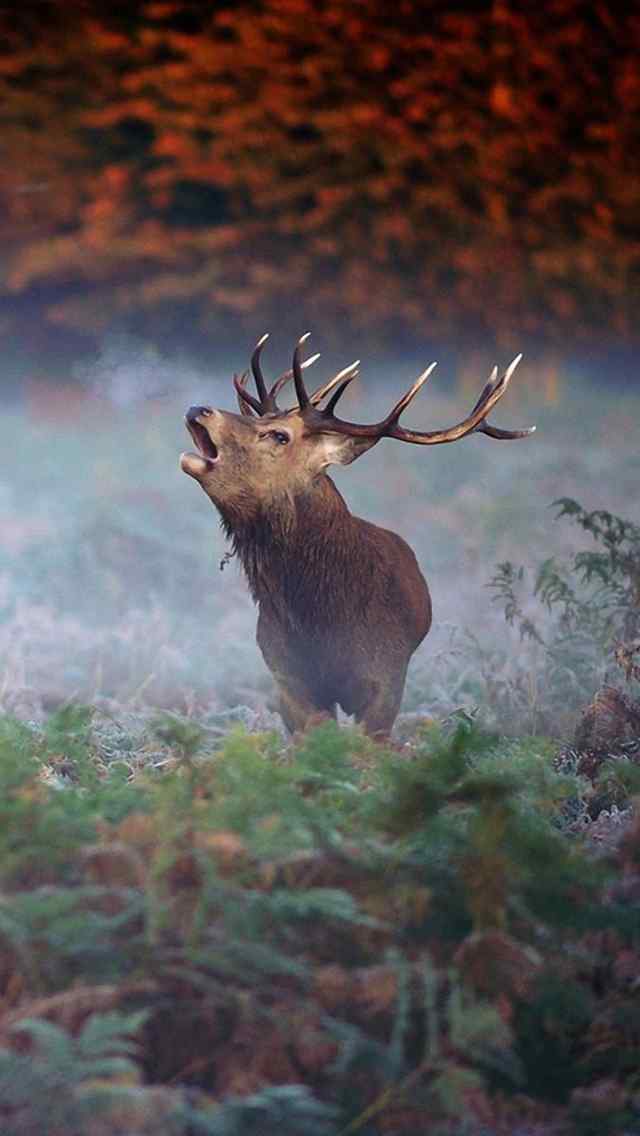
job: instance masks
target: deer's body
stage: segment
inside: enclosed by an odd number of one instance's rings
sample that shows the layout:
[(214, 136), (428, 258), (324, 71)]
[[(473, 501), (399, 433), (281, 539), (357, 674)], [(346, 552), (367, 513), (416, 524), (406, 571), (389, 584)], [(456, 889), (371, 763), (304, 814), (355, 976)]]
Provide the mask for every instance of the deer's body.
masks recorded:
[(388, 733), (399, 708), (409, 659), (430, 628), (431, 604), (427, 586), (411, 548), (396, 534), (352, 515), (330, 477), (320, 474), (305, 492), (286, 500), (248, 530), (228, 528), (259, 610), (257, 642), (278, 686), (280, 712), (289, 730), (300, 729), (317, 713), (334, 714), (336, 705), (362, 721), (369, 734)]
[[(412, 550), (398, 535), (353, 515), (325, 470), (330, 463), (349, 464), (384, 436), (424, 445), (452, 441), (475, 430), (500, 438), (523, 436), (523, 432), (503, 432), (487, 424), (485, 416), (505, 391), (513, 365), (499, 381), (495, 372), (467, 420), (447, 430), (423, 434), (401, 428), (398, 417), (431, 372), (425, 372), (382, 423), (370, 426), (347, 423), (332, 415), (337, 399), (356, 373), (354, 364), (309, 397), (302, 382), (301, 341), (295, 351), (293, 368), (267, 392), (258, 361), (264, 338), (254, 353), (252, 363), (259, 399), (247, 393), (243, 380), (235, 380), (242, 415), (192, 406), (186, 420), (200, 453), (181, 455), (182, 469), (198, 481), (219, 510), (223, 526), (241, 562), (259, 612), (256, 640), (278, 686), (280, 712), (290, 731), (301, 729), (318, 715), (335, 714), (337, 704), (360, 721), (371, 736), (388, 736), (400, 706), (409, 659), (431, 626), (431, 597)], [(275, 393), (293, 376), (299, 406), (285, 413), (276, 406)], [(317, 407), (334, 388), (335, 392), (324, 411)]]

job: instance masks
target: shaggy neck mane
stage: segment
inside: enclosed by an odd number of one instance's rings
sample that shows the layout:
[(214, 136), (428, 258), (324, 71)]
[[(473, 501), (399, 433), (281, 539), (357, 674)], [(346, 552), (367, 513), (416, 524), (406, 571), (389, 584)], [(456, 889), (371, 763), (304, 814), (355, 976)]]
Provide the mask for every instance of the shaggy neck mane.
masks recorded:
[(294, 623), (313, 622), (349, 602), (341, 583), (347, 579), (359, 546), (356, 523), (340, 493), (327, 475), (321, 475), (305, 492), (270, 503), (268, 511), (261, 511), (248, 520), (238, 515), (222, 514), (222, 525), (241, 561), (254, 600), (262, 605), (270, 605), (283, 617)]

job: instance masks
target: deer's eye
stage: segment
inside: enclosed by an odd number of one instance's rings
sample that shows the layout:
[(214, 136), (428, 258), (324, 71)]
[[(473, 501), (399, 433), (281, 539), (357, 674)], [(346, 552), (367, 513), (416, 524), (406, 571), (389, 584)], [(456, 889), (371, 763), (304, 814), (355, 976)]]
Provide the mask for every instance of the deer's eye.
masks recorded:
[(276, 430), (271, 430), (261, 436), (270, 438), (280, 445), (284, 445), (288, 444), (290, 440), (289, 435), (284, 432)]

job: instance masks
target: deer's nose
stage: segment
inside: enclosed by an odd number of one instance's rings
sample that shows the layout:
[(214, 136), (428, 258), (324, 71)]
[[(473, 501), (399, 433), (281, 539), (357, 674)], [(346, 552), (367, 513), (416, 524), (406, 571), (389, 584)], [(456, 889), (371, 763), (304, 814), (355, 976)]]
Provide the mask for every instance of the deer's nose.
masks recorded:
[(211, 408), (202, 406), (191, 406), (186, 413), (185, 418), (187, 424), (191, 424), (197, 421), (198, 417), (205, 417), (211, 415), (212, 411)]

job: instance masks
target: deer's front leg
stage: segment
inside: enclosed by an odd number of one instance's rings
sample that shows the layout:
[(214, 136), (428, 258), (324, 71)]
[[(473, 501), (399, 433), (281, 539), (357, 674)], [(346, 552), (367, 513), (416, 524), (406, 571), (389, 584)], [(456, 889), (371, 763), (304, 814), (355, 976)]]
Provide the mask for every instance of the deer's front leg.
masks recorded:
[(335, 716), (335, 705), (326, 704), (317, 690), (313, 692), (300, 664), (300, 660), (292, 649), (290, 641), (290, 632), (283, 628), (279, 621), (261, 606), (257, 629), (257, 641), (265, 661), (271, 672), (277, 687), (277, 708), (288, 730), (292, 733), (305, 730), (309, 726)]

